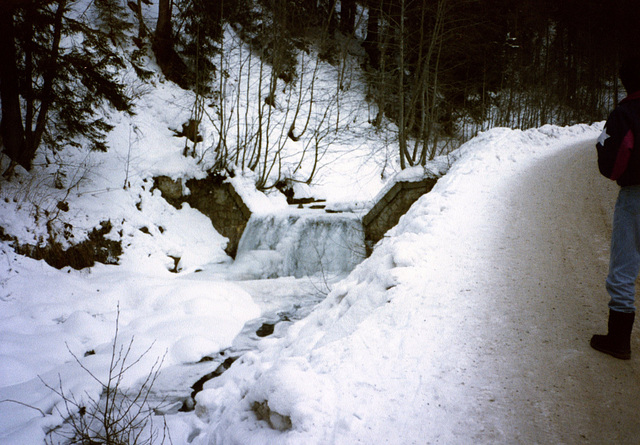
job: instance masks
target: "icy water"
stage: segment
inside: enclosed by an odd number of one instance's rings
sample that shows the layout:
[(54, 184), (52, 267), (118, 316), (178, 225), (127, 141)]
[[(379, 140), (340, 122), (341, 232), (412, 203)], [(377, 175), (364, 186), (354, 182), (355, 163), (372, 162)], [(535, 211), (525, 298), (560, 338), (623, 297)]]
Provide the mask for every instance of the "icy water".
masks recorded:
[[(268, 279), (234, 281), (234, 283), (250, 294), (261, 309), (261, 316), (245, 324), (241, 332), (236, 336), (231, 347), (211, 357), (206, 357), (198, 363), (174, 365), (163, 369), (154, 384), (149, 402), (152, 407), (159, 406), (158, 413), (167, 414), (193, 409), (194, 384), (199, 391), (205, 379), (220, 375), (234, 361), (246, 352), (260, 350), (260, 342), (267, 338), (278, 338), (283, 336), (292, 323), (307, 316), (319, 302), (323, 300), (333, 285), (343, 278), (345, 274), (333, 275), (329, 277), (319, 274), (312, 277), (295, 278), (287, 277)], [(208, 269), (183, 277), (186, 279), (210, 281), (213, 287), (224, 273), (220, 265), (213, 265)]]
[(239, 242), (235, 265), (235, 269), (242, 269), (251, 274), (260, 274), (262, 278), (271, 278), (281, 276), (293, 276), (297, 278), (323, 273), (347, 273), (363, 260), (365, 255), (364, 240), (364, 231), (360, 217), (351, 212), (337, 213), (326, 213), (322, 211), (303, 209), (291, 209), (287, 212), (262, 215), (252, 215)]
[(356, 267), (365, 257), (364, 232), (360, 218), (352, 212), (331, 213), (293, 207), (287, 211), (263, 215), (252, 215), (242, 235), (235, 261), (221, 264), (211, 264), (192, 273), (182, 275), (180, 279), (207, 281), (214, 288), (218, 282), (233, 282), (252, 296), (253, 300), (260, 308), (261, 316), (248, 322), (234, 340), (231, 347), (211, 357), (205, 357), (198, 363), (170, 366), (163, 369), (154, 383), (150, 406), (163, 406), (157, 411), (167, 414), (193, 409), (193, 395), (201, 389), (206, 380), (219, 376), (246, 352), (260, 350), (260, 343), (266, 338), (281, 338), (292, 323), (307, 316), (329, 292), (331, 287)]

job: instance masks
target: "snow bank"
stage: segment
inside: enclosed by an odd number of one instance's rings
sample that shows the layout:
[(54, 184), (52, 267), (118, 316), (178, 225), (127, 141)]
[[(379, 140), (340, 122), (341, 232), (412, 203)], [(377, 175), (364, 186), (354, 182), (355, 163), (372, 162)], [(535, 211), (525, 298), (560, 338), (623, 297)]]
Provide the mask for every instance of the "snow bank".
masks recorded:
[[(128, 372), (125, 387), (144, 375), (159, 357), (164, 357), (163, 366), (194, 361), (227, 348), (246, 322), (261, 315), (248, 293), (228, 282), (196, 279), (198, 270), (211, 263), (226, 264), (232, 261), (224, 252), (227, 240), (215, 231), (210, 220), (185, 204), (178, 210), (164, 201), (153, 185), (153, 177), (166, 176), (176, 179), (203, 178), (215, 160), (214, 149), (218, 141), (214, 123), (205, 117), (199, 129), (204, 139), (195, 158), (182, 156), (186, 140), (173, 135), (191, 117), (196, 97), (155, 74), (149, 82), (140, 82), (133, 71), (122, 74), (136, 105), (134, 117), (113, 112), (107, 119), (115, 127), (108, 137), (109, 150), (105, 153), (91, 152), (72, 147), (52, 153), (41, 149), (30, 173), (17, 168), (15, 181), (2, 183), (0, 190), (0, 228), (23, 244), (44, 245), (53, 226), (64, 246), (84, 241), (87, 233), (108, 219), (113, 227), (107, 238), (121, 242), (124, 252), (117, 266), (97, 266), (83, 271), (54, 269), (42, 262), (15, 255), (5, 241), (0, 241), (0, 401), (0, 444), (42, 444), (43, 431), (62, 422), (53, 407), (61, 401), (39, 381), (39, 376), (57, 388), (59, 383), (74, 393), (97, 397), (102, 388), (74, 361), (72, 354), (102, 379), (108, 366), (115, 326), (116, 306), (120, 307), (119, 344), (125, 344), (135, 336), (133, 357), (152, 347), (145, 359)], [(317, 179), (327, 178), (321, 187), (324, 192), (340, 189), (350, 201), (375, 194), (380, 185), (377, 150), (383, 143), (372, 143), (365, 161), (349, 139), (320, 159)], [(241, 174), (230, 180), (255, 214), (282, 210), (287, 206), (283, 196), (266, 196), (255, 191), (251, 177)], [(354, 158), (364, 167), (354, 179)], [(352, 126), (368, 125), (360, 114)], [(328, 166), (340, 157), (339, 173)], [(9, 165), (5, 155), (0, 160), (2, 171)], [(328, 76), (335, 83), (336, 72), (331, 71)], [(345, 138), (357, 137), (351, 132), (344, 132)], [(346, 186), (360, 180), (358, 188)]]
[[(457, 327), (441, 323), (457, 308), (447, 305), (449, 295), (458, 283), (464, 283), (465, 270), (455, 269), (456, 258), (466, 253), (468, 240), (459, 236), (470, 225), (468, 215), (474, 213), (489, 218), (487, 226), (500, 223), (481, 211), (487, 199), (501, 199), (492, 192), (499, 184), (531, 163), (572, 143), (598, 137), (602, 124), (561, 128), (549, 126), (527, 131), (496, 129), (485, 132), (459, 149), (457, 161), (429, 194), (422, 197), (377, 246), (371, 257), (357, 267), (350, 276), (336, 287), (311, 315), (291, 327), (286, 336), (258, 354), (247, 354), (219, 378), (208, 382), (197, 398), (197, 413), (211, 428), (201, 443), (220, 444), (283, 444), (409, 443), (413, 440), (456, 443), (455, 431), (462, 425), (450, 424), (460, 415), (451, 415), (461, 397), (455, 390), (445, 393), (438, 392), (438, 380), (446, 381), (450, 366), (473, 366), (463, 357), (450, 357), (441, 349), (435, 349), (429, 338), (453, 338)], [(421, 397), (421, 406), (433, 406), (426, 419), (418, 414), (405, 418), (397, 418), (398, 413), (411, 413), (416, 397)], [(430, 379), (429, 389), (420, 391), (423, 379)], [(426, 435), (429, 425), (438, 426)], [(383, 428), (394, 424), (393, 432)], [(446, 270), (447, 276), (437, 275)]]
[[(129, 117), (115, 113), (108, 118), (115, 128), (108, 136), (109, 152), (87, 152), (73, 146), (52, 154), (42, 149), (31, 172), (16, 168), (16, 178), (0, 187), (0, 228), (20, 242), (39, 246), (48, 240), (50, 227), (66, 237), (57, 237), (65, 246), (83, 241), (90, 230), (108, 220), (113, 228), (107, 237), (122, 243), (123, 253), (117, 266), (100, 265), (79, 271), (71, 269), (56, 270), (43, 263), (18, 255), (2, 240), (0, 246), (0, 444), (42, 444), (44, 430), (62, 422), (54, 407), (61, 402), (40, 380), (80, 397), (98, 397), (102, 388), (75, 360), (73, 355), (97, 377), (104, 381), (109, 366), (118, 305), (120, 307), (118, 347), (133, 340), (132, 361), (151, 348), (141, 361), (128, 371), (122, 388), (128, 388), (147, 373), (158, 359), (163, 367), (196, 361), (229, 347), (246, 322), (261, 313), (247, 292), (228, 282), (192, 280), (184, 276), (207, 264), (231, 261), (224, 251), (227, 240), (214, 230), (210, 220), (185, 204), (179, 210), (169, 205), (153, 187), (153, 176), (204, 177), (207, 165), (199, 164), (200, 159), (182, 156), (184, 139), (173, 137), (173, 130), (189, 119), (194, 100), (193, 94), (182, 90), (157, 75), (147, 84), (132, 76), (127, 83), (136, 99), (136, 115)], [(6, 167), (7, 158), (1, 157), (0, 167)]]
[(269, 195), (256, 190), (255, 185), (255, 179), (251, 172), (247, 172), (241, 175), (237, 175), (226, 180), (233, 185), (235, 190), (240, 196), (251, 212), (253, 214), (263, 214), (286, 209), (288, 205), (286, 201), (286, 197), (277, 190)]

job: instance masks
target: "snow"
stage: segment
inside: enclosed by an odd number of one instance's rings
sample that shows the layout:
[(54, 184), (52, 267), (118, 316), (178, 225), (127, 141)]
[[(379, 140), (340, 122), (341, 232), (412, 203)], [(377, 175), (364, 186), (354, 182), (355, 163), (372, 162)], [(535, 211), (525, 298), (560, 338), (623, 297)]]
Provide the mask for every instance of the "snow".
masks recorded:
[[(422, 197), (376, 247), (372, 255), (336, 286), (311, 314), (241, 356), (226, 373), (208, 382), (196, 398), (196, 412), (168, 415), (173, 443), (226, 444), (417, 443), (508, 442), (508, 428), (500, 418), (489, 413), (501, 394), (488, 383), (496, 376), (471, 339), (485, 329), (475, 317), (485, 317), (488, 309), (476, 294), (478, 286), (504, 274), (485, 258), (507, 219), (511, 200), (527, 198), (520, 190), (518, 197), (508, 194), (523, 174), (565, 152), (573, 155), (577, 142), (590, 148), (602, 128), (602, 123), (561, 128), (549, 126), (526, 131), (495, 129), (481, 134), (460, 148), (455, 161), (429, 194)], [(54, 270), (42, 262), (18, 256), (3, 245), (1, 342), (3, 355), (1, 399), (19, 401), (0, 403), (2, 443), (39, 444), (45, 436), (42, 429), (59, 421), (51, 407), (58, 402), (36, 376), (55, 386), (58, 378), (67, 389), (97, 395), (99, 388), (70, 357), (70, 351), (100, 376), (108, 359), (116, 315), (115, 308), (120, 307), (120, 342), (125, 343), (134, 335), (137, 355), (152, 345), (152, 353), (129, 375), (129, 384), (144, 376), (155, 360), (164, 355), (163, 370), (181, 363), (189, 363), (227, 348), (244, 325), (274, 302), (259, 301), (258, 288), (269, 294), (268, 285), (241, 285), (207, 273), (207, 262), (229, 262), (197, 247), (210, 237), (218, 240), (218, 256), (223, 244), (193, 209), (164, 207), (155, 192), (144, 195), (142, 215), (151, 218), (147, 227), (162, 225), (166, 252), (183, 241), (176, 238), (182, 223), (202, 228), (183, 238), (192, 244), (182, 250), (183, 272), (171, 275), (164, 265), (135, 270), (143, 261), (135, 256), (158, 248), (144, 244), (153, 235), (135, 236), (119, 266), (96, 266), (90, 270)], [(503, 300), (513, 289), (494, 288), (495, 300)], [(256, 258), (257, 267), (267, 267), (272, 260)], [(485, 400), (474, 406), (473, 396)], [(280, 286), (293, 286), (292, 282), (280, 281)], [(51, 414), (44, 416), (27, 405)], [(96, 354), (83, 357), (91, 349)]]
[(282, 194), (269, 197), (255, 188), (255, 180), (254, 175), (248, 174), (229, 177), (226, 181), (232, 184), (235, 190), (240, 196), (252, 214), (271, 214), (275, 211), (281, 210), (285, 210), (287, 207), (286, 197)]
[(430, 161), (426, 162), (424, 166), (419, 166), (409, 167), (397, 173), (382, 187), (374, 198), (368, 204), (352, 210), (353, 211), (366, 211), (373, 205), (379, 201), (392, 189), (394, 185), (400, 182), (418, 182), (427, 179), (437, 179), (446, 174), (451, 164), (455, 161), (462, 151), (457, 150), (446, 155), (441, 155)]
[[(462, 309), (464, 318), (472, 317), (476, 307), (465, 299), (465, 289), (476, 274), (496, 274), (492, 264), (480, 265), (478, 272), (469, 272), (484, 260), (481, 256), (501, 228), (502, 214), (492, 210), (504, 205), (504, 186), (537, 162), (580, 141), (593, 141), (602, 127), (598, 125), (581, 125), (567, 128), (547, 127), (523, 132), (505, 129), (495, 129), (482, 134), (461, 148), (459, 159), (431, 191), (416, 203), (376, 248), (372, 255), (331, 292), (312, 314), (291, 327), (284, 338), (257, 356), (246, 357), (219, 378), (208, 383), (197, 397), (198, 414), (213, 426), (205, 443), (284, 443), (448, 443), (465, 442), (482, 427), (483, 419), (466, 418), (470, 407), (461, 405), (466, 400), (467, 386), (450, 378), (459, 369), (472, 368), (475, 353), (462, 347), (448, 348), (454, 342), (465, 344), (465, 338), (475, 335), (473, 322), (468, 327), (447, 324)], [(265, 403), (276, 413), (290, 418), (292, 426), (285, 431), (278, 431), (256, 417), (254, 403)], [(413, 412), (418, 404), (430, 414), (428, 420)]]
[[(223, 252), (227, 242), (201, 213), (184, 204), (179, 210), (169, 205), (153, 187), (153, 176), (165, 175), (175, 179), (203, 178), (212, 162), (214, 124), (205, 122), (201, 129), (204, 139), (196, 158), (181, 156), (185, 143), (171, 132), (189, 119), (195, 98), (157, 76), (149, 84), (131, 80), (132, 94), (138, 99), (135, 117), (114, 116), (109, 153), (87, 153), (70, 148), (50, 159), (40, 154), (33, 174), (18, 170), (18, 178), (0, 189), (0, 227), (23, 243), (36, 244), (47, 235), (47, 220), (79, 241), (104, 220), (113, 222), (109, 238), (124, 240), (119, 265), (98, 265), (85, 270), (61, 269), (15, 254), (5, 241), (0, 241), (0, 444), (41, 445), (47, 431), (64, 422), (63, 401), (42, 382), (78, 397), (98, 398), (108, 371), (117, 319), (119, 347), (133, 341), (131, 356), (141, 360), (126, 373), (123, 388), (134, 389), (156, 364), (161, 367), (159, 386), (168, 392), (172, 384), (188, 385), (220, 364), (198, 361), (232, 351), (243, 353), (226, 372), (204, 384), (194, 411), (166, 415), (173, 444), (530, 443), (571, 443), (587, 437), (593, 442), (635, 440), (640, 429), (624, 409), (638, 407), (637, 389), (617, 398), (592, 390), (612, 384), (611, 377), (638, 386), (635, 371), (591, 358), (583, 351), (588, 332), (604, 320), (605, 302), (596, 300), (607, 255), (607, 226), (584, 223), (610, 220), (613, 193), (599, 200), (583, 192), (604, 189), (588, 156), (604, 124), (541, 128), (524, 131), (499, 128), (482, 133), (449, 155), (396, 174), (389, 132), (369, 130), (365, 110), (342, 110), (350, 124), (320, 157), (318, 175), (309, 188), (295, 182), (299, 194), (327, 198), (327, 209), (346, 212), (340, 218), (328, 215), (309, 223), (305, 211), (292, 215), (282, 195), (256, 192), (252, 174), (239, 170), (229, 179), (259, 222), (254, 233), (249, 233), (235, 263)], [(359, 265), (357, 221), (374, 199), (399, 180), (420, 181), (426, 174), (440, 177), (433, 190), (423, 196)], [(322, 290), (292, 260), (316, 258), (324, 242)], [(548, 252), (559, 254), (575, 282), (568, 296), (558, 260)], [(328, 92), (335, 68), (321, 66), (317, 83)], [(259, 340), (254, 331), (266, 321), (276, 323), (274, 335)], [(616, 437), (606, 409), (611, 409), (626, 429)], [(345, 103), (363, 103), (355, 80)], [(271, 241), (257, 231), (270, 225), (279, 237)], [(567, 327), (566, 312), (579, 313), (570, 321), (582, 330), (577, 333)], [(339, 230), (353, 241), (341, 245), (331, 237)], [(291, 176), (301, 182), (311, 168), (306, 164)], [(559, 358), (539, 343), (550, 342), (563, 351)], [(560, 318), (549, 315), (549, 307), (569, 307)], [(302, 150), (301, 143), (286, 142), (288, 150)], [(230, 50), (228, 65), (233, 67), (239, 56)], [(60, 202), (69, 204), (69, 211), (57, 211)], [(583, 409), (585, 398), (599, 403)]]
[[(475, 257), (500, 229), (502, 213), (490, 211), (505, 199), (503, 187), (532, 165), (580, 141), (594, 141), (603, 125), (563, 127), (547, 127), (525, 131), (496, 129), (483, 133), (460, 148), (456, 161), (429, 194), (422, 197), (376, 247), (372, 255), (340, 282), (307, 318), (292, 324), (280, 339), (268, 340), (259, 351), (245, 353), (225, 374), (209, 382), (197, 396), (196, 414), (175, 416), (170, 422), (178, 432), (193, 433), (188, 425), (198, 425), (202, 432), (193, 443), (368, 443), (388, 428), (394, 432), (382, 437), (390, 444), (428, 441), (457, 442), (460, 418), (468, 409), (456, 404), (464, 400), (465, 387), (452, 387), (447, 377), (452, 370), (473, 366), (472, 355), (459, 346), (448, 351), (442, 344), (465, 338), (465, 327), (443, 324), (459, 306), (470, 276), (467, 266), (483, 260)], [(223, 242), (198, 212), (185, 206), (179, 211), (163, 204), (156, 192), (142, 195), (142, 217), (149, 217), (146, 227), (164, 226), (164, 233), (134, 235), (119, 266), (96, 266), (90, 270), (54, 270), (42, 262), (18, 256), (3, 244), (1, 343), (2, 400), (20, 401), (0, 403), (2, 443), (40, 443), (45, 426), (55, 422), (51, 415), (43, 417), (27, 404), (49, 414), (56, 401), (37, 376), (55, 386), (58, 376), (63, 386), (96, 394), (99, 388), (71, 359), (71, 352), (100, 376), (110, 352), (118, 304), (121, 343), (135, 337), (135, 355), (152, 346), (151, 353), (128, 375), (131, 384), (144, 375), (159, 357), (164, 357), (163, 367), (195, 361), (227, 348), (246, 322), (261, 315), (251, 295), (233, 282), (202, 280), (194, 268), (221, 261)], [(180, 257), (181, 274), (172, 274), (139, 255), (157, 250), (158, 236), (163, 250)], [(429, 434), (411, 418), (393, 417), (413, 410), (418, 398), (421, 406), (435, 406)], [(256, 404), (264, 404), (269, 420), (256, 418)], [(258, 265), (266, 268), (271, 260), (256, 258)], [(127, 214), (128, 225), (143, 224)], [(478, 428), (471, 419), (465, 420), (470, 431)], [(489, 263), (479, 273), (494, 274)], [(193, 229), (188, 235), (179, 229), (187, 224)], [(96, 354), (82, 358), (91, 349)], [(217, 248), (206, 239), (216, 240)]]
[[(146, 357), (127, 373), (124, 385), (129, 386), (145, 375), (158, 358), (163, 358), (163, 366), (197, 361), (229, 346), (244, 324), (260, 314), (258, 307), (246, 292), (229, 282), (205, 282), (168, 274), (163, 277), (123, 271), (120, 266), (96, 266), (89, 272), (68, 270), (58, 271), (33, 260), (18, 257), (5, 249), (7, 261), (2, 272), (3, 281), (0, 373), (2, 382), (1, 399), (17, 400), (47, 412), (51, 409), (50, 396), (37, 376), (57, 388), (57, 374), (66, 390), (78, 389), (77, 394), (87, 391), (95, 398), (100, 390), (85, 373), (71, 362), (71, 354), (82, 358), (89, 350), (96, 353), (81, 359), (99, 378), (105, 379), (105, 368), (111, 355), (110, 343), (115, 329), (116, 308), (119, 304), (119, 340), (122, 345), (134, 338), (132, 357), (139, 357), (148, 348), (152, 348)], [(25, 439), (23, 423), (37, 414), (34, 410), (6, 402), (0, 405), (3, 443), (37, 443), (43, 433), (33, 436), (30, 442)]]

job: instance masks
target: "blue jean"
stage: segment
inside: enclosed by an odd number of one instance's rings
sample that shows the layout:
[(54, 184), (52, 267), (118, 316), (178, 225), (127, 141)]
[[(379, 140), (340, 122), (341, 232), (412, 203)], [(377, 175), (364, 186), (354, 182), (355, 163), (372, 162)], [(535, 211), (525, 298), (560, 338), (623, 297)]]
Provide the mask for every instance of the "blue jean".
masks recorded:
[(609, 304), (609, 309), (620, 312), (635, 312), (635, 282), (640, 270), (640, 186), (630, 186), (621, 188), (615, 205), (611, 244), (609, 271), (606, 281), (606, 288), (611, 298)]

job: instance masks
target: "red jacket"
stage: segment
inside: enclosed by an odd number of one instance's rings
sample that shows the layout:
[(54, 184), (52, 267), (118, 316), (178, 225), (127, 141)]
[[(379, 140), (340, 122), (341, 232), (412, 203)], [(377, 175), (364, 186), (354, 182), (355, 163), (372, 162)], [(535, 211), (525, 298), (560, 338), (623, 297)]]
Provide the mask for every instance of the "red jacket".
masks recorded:
[(623, 99), (610, 115), (596, 145), (598, 156), (598, 163), (600, 172), (609, 179), (616, 180), (620, 186), (640, 185), (640, 90)]

